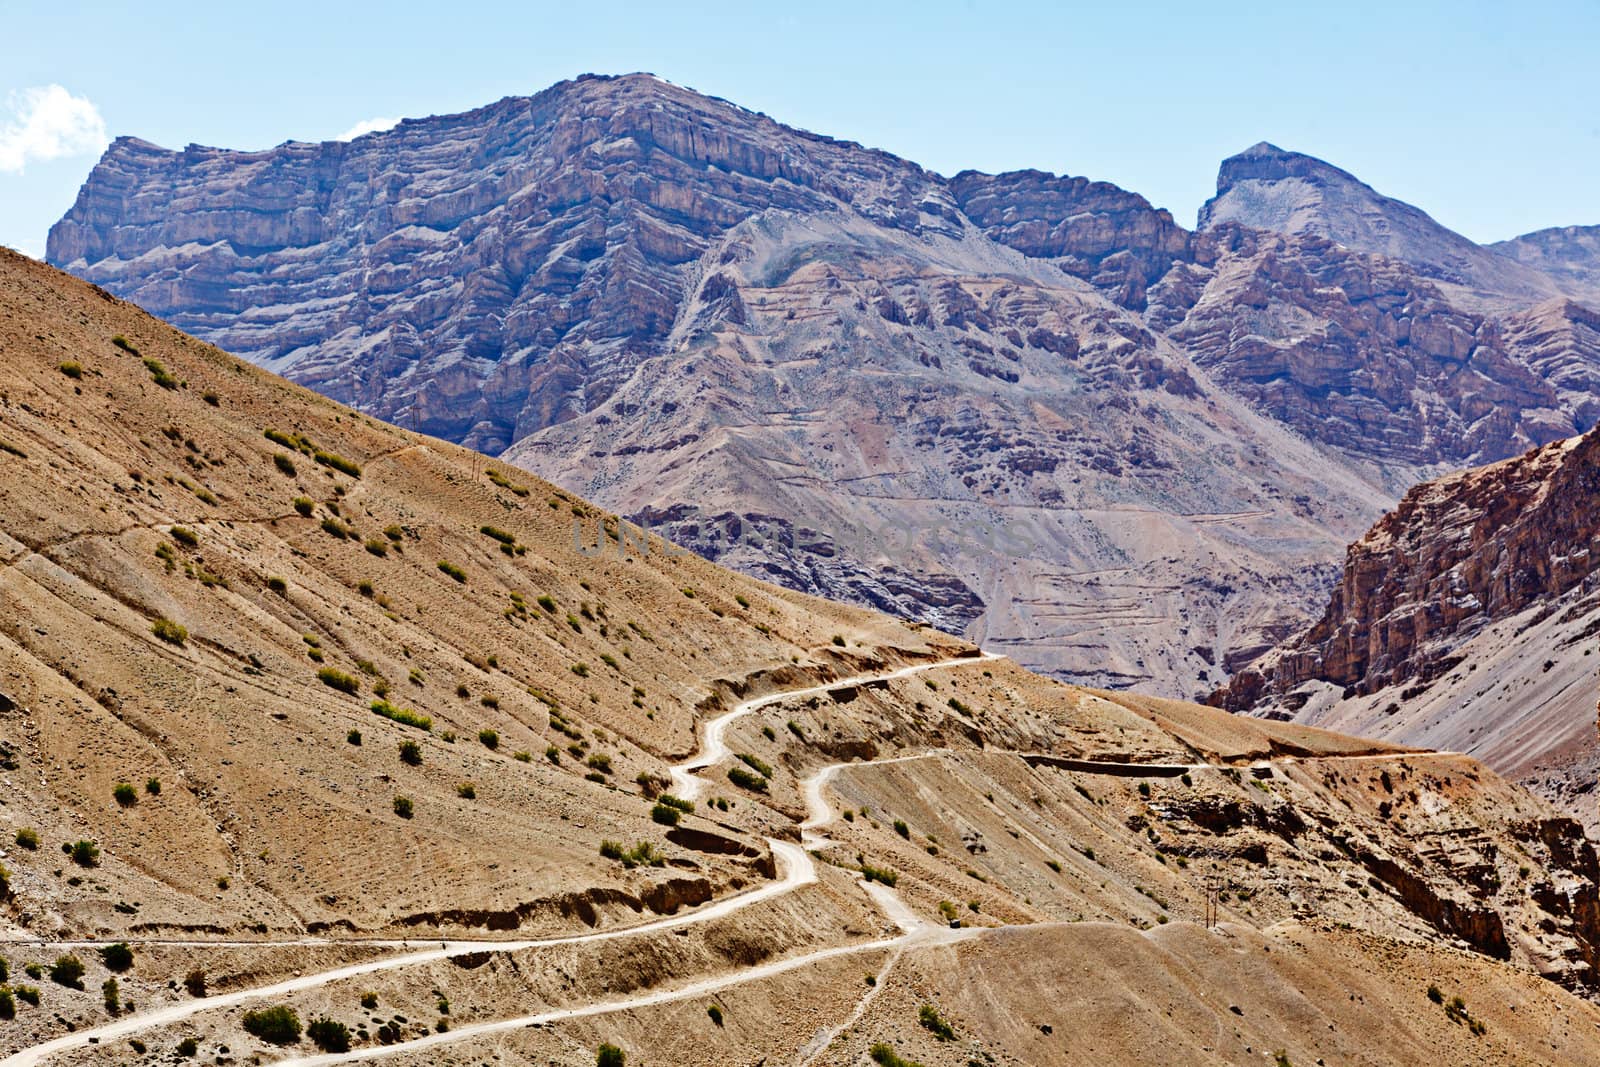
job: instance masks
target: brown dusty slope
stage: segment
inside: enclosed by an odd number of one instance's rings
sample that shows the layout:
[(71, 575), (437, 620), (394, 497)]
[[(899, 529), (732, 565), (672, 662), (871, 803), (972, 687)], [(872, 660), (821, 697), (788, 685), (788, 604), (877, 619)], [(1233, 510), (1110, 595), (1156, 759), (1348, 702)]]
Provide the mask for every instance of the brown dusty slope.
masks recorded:
[[(211, 1059), (275, 1062), (314, 1053), (308, 1040), (282, 1050), (245, 1033), (241, 1012), (273, 1001), (348, 1024), (356, 1050), (411, 1063), (591, 1063), (600, 1040), (622, 1043), (634, 1063), (858, 1062), (869, 1044), (888, 1041), (923, 1063), (1252, 1062), (1281, 1046), (1297, 1062), (1367, 1053), (1377, 1062), (1519, 1062), (1600, 1060), (1600, 1015), (1586, 1002), (1600, 945), (1596, 855), (1574, 825), (1465, 757), (1417, 752), (1189, 704), (1067, 687), (938, 635), (764, 585), (662, 547), (590, 556), (573, 547), (572, 520), (615, 522), (582, 501), (466, 451), (376, 423), (193, 341), (85, 284), (8, 253), (0, 257), (0, 598), (0, 860), (0, 950), (15, 988), (43, 988), (0, 1023), (0, 1054), (24, 1063), (161, 1063), (188, 1037)], [(689, 814), (651, 811), (675, 764), (709, 745), (695, 727), (762, 693), (779, 697), (729, 721)], [(1361, 1000), (1335, 1003), (1346, 983), (1353, 997), (1415, 1007), (1391, 1034), (1371, 1036)], [(96, 949), (123, 937), (134, 945), (113, 1011), (96, 991), (111, 974)], [(89, 964), (81, 990), (34, 977), (67, 952)], [(916, 1019), (924, 1003), (954, 1022), (958, 1040), (939, 1043)], [(1119, 996), (1063, 996), (1115, 970)], [(1428, 984), (1468, 998), (1469, 1016), (1427, 1000)], [(1198, 1001), (1195, 973), (1228, 990), (1228, 1004)], [(99, 859), (62, 852), (92, 840)], [(569, 1012), (537, 1028), (517, 1020)]]

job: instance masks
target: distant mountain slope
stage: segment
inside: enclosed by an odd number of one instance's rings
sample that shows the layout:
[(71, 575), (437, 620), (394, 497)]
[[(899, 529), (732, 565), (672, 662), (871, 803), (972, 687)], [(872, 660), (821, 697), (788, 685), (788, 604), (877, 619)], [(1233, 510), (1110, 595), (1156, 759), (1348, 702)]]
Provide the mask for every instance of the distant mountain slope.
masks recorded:
[(1492, 249), (1550, 277), (1564, 294), (1586, 301), (1592, 306), (1600, 302), (1600, 226), (1568, 226), (1541, 230), (1488, 246)]
[(1418, 208), (1383, 195), (1345, 171), (1316, 158), (1262, 142), (1224, 161), (1219, 171), (1216, 196), (1201, 207), (1198, 226), (1203, 232), (1230, 221), (1256, 229), (1292, 234), (1309, 233), (1325, 237), (1355, 251), (1380, 255), (1414, 265), (1424, 276), (1496, 297), (1539, 298), (1555, 295), (1555, 287), (1548, 277), (1493, 249), (1485, 248), (1442, 226)]
[[(802, 590), (854, 601), (986, 641), (1065, 679), (1194, 697), (1310, 620), (1345, 545), (1420, 477), (1509, 456), (1594, 425), (1600, 356), (1578, 311), (1530, 310), (1537, 272), (1469, 243), (1309, 156), (1249, 153), (1225, 163), (1215, 213), (1269, 184), (1306, 209), (1244, 221), (1311, 231), (1277, 235), (1233, 221), (1191, 234), (1139, 195), (1105, 183), (1032, 171), (942, 177), (893, 155), (806, 132), (649, 76), (587, 77), (461, 114), (416, 120), (351, 142), (294, 143), (250, 153), (195, 147), (173, 153), (127, 137), (113, 143), (50, 238), (49, 259), (230, 350), (368, 413), (506, 457), (626, 515), (647, 516), (706, 555)], [(1345, 245), (1320, 234), (1340, 213), (1387, 218), (1416, 241)], [(1504, 267), (1495, 302), (1465, 293), (1435, 261)]]
[(1600, 757), (1595, 734), (1595, 699), (1600, 686), (1600, 658), (1593, 655), (1600, 628), (1600, 529), (1593, 519), (1600, 502), (1600, 435), (1599, 430), (1501, 463), (1420, 485), (1348, 552), (1345, 572), (1320, 620), (1242, 673), (1212, 698), (1220, 707), (1276, 714), (1410, 743), (1472, 752), (1511, 774), (1534, 781), (1593, 825), (1599, 822), (1593, 790)]

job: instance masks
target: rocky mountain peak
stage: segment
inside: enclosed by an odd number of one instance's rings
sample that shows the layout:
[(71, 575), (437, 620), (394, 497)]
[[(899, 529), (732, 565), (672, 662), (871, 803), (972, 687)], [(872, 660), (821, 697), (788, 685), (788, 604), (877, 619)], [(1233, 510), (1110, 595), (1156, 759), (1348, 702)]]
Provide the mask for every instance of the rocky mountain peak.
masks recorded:
[(1218, 171), (1217, 195), (1200, 208), (1198, 229), (1205, 232), (1228, 223), (1291, 235), (1305, 233), (1323, 236), (1354, 251), (1379, 255), (1405, 262), (1430, 279), (1457, 286), (1490, 303), (1552, 296), (1556, 290), (1548, 277), (1499, 252), (1483, 247), (1442, 225), (1421, 209), (1382, 194), (1350, 173), (1320, 159), (1263, 141), (1223, 161)]

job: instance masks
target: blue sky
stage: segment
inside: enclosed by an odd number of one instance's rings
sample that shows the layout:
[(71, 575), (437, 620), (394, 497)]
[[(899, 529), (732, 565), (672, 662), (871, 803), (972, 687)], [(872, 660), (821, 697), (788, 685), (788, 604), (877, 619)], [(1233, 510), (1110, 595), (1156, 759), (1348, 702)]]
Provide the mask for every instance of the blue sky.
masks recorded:
[(244, 148), (335, 137), (368, 119), (461, 111), (510, 94), (529, 94), (577, 73), (646, 70), (803, 127), (893, 151), (941, 172), (1033, 167), (1109, 180), (1142, 193), (1187, 225), (1212, 189), (1219, 159), (1262, 139), (1328, 159), (1477, 240), (1496, 240), (1545, 226), (1600, 223), (1600, 4), (1580, 2), (1503, 6), (1470, 2), (1409, 4), (985, 3), (974, 2), (758, 4), (473, 2), (368, 4), (287, 0), (267, 5), (7, 1), (0, 44), (0, 242), (42, 255), (45, 230), (71, 203), (106, 135), (133, 134), (173, 148), (195, 143)]

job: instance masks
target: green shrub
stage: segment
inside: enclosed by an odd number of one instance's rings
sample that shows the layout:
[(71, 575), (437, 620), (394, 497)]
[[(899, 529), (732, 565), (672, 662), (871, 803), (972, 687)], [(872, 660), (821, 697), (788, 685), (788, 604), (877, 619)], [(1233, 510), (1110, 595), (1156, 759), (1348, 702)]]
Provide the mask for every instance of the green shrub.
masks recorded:
[(347, 743), (353, 746), (360, 747), (363, 743), (363, 738), (361, 732), (357, 729), (352, 729), (347, 732)]
[(317, 677), (324, 685), (344, 693), (353, 695), (358, 693), (360, 689), (360, 684), (359, 680), (332, 667), (323, 667), (317, 671)]
[(668, 826), (676, 826), (682, 818), (682, 812), (676, 807), (663, 803), (657, 802), (652, 809), (651, 816), (656, 823)]
[(948, 1021), (943, 1018), (933, 1005), (924, 1003), (919, 1010), (919, 1024), (941, 1041), (954, 1041), (955, 1035), (953, 1028)]
[(667, 792), (659, 797), (659, 803), (674, 808), (683, 813), (688, 814), (695, 810), (695, 803), (680, 798)]
[(424, 761), (420, 746), (414, 741), (402, 741), (398, 746), (398, 752), (401, 762), (410, 766), (419, 766)]
[(374, 713), (402, 725), (410, 726), (431, 733), (433, 720), (410, 709), (399, 708), (385, 700), (380, 699), (373, 702), (369, 706)]
[(64, 361), (58, 365), (58, 370), (64, 375), (74, 380), (81, 380), (83, 373), (83, 369), (80, 363), (69, 361)]
[(187, 1037), (180, 1041), (176, 1049), (177, 1055), (181, 1058), (190, 1058), (196, 1055), (198, 1051), (198, 1041), (193, 1037)]
[(310, 517), (316, 504), (309, 498), (301, 496), (294, 499), (292, 503), (294, 510), (303, 517)]
[(378, 1006), (379, 1002), (379, 998), (376, 992), (369, 991), (363, 993), (360, 998), (360, 1004), (363, 1009), (370, 1011), (375, 1010)]
[(139, 350), (130, 340), (123, 335), (119, 334), (111, 338), (111, 343), (116, 347), (132, 355), (139, 355)]
[(353, 477), (361, 477), (361, 468), (353, 462), (337, 454), (318, 450), (313, 452), (313, 460), (319, 464)]
[(191, 997), (202, 998), (207, 994), (207, 979), (204, 971), (196, 969), (187, 973), (183, 980), (184, 987)]
[(580, 662), (571, 665), (570, 670), (580, 677), (589, 677), (590, 669), (586, 663)]
[(603, 1044), (598, 1047), (596, 1058), (596, 1067), (625, 1067), (625, 1054), (619, 1047), (609, 1044)]
[(155, 383), (162, 388), (175, 391), (180, 385), (179, 380), (169, 372), (159, 360), (152, 358), (144, 358), (143, 363)]
[(241, 1021), (244, 1029), (254, 1036), (269, 1043), (283, 1046), (299, 1042), (302, 1031), (301, 1023), (294, 1009), (286, 1005), (278, 1005), (246, 1012)]
[(387, 541), (377, 538), (370, 538), (365, 541), (365, 549), (372, 555), (382, 558), (387, 556), (389, 550)]
[(414, 812), (414, 805), (412, 799), (403, 795), (394, 797), (393, 806), (393, 811), (399, 817), (405, 819), (409, 819), (413, 818)]
[(108, 977), (102, 984), (102, 992), (103, 1004), (110, 1015), (117, 1015), (121, 1007), (119, 982), (113, 977)]
[(764, 793), (768, 791), (769, 784), (767, 779), (744, 768), (736, 766), (729, 769), (728, 778), (735, 785), (751, 791)]
[(51, 981), (59, 985), (81, 990), (83, 977), (86, 972), (85, 964), (75, 955), (67, 954), (58, 957), (50, 967), (49, 974)]
[(486, 728), (479, 731), (478, 738), (481, 744), (492, 750), (497, 750), (500, 743), (500, 739), (498, 733), (492, 729)]
[(896, 819), (892, 825), (896, 833), (903, 838), (909, 840), (910, 836), (909, 828), (906, 822), (902, 820)]
[(138, 793), (132, 783), (117, 783), (113, 790), (113, 797), (118, 805), (125, 808), (135, 806), (138, 802)]
[(475, 800), (477, 795), (474, 783), (468, 782), (464, 782), (457, 785), (457, 794), (461, 799), (470, 800)]
[(449, 561), (441, 560), (437, 565), (439, 570), (457, 582), (463, 584), (467, 583), (467, 574), (461, 567)]
[[(36, 830), (29, 828), (24, 828), (16, 831), (14, 841), (17, 846), (29, 851), (36, 851), (39, 845), (39, 836)], [(0, 982), (4, 982), (4, 976), (0, 974)]]
[(710, 1004), (707, 1009), (708, 1016), (715, 1025), (720, 1028), (724, 1025), (722, 1008), (716, 1004)]
[(180, 624), (164, 617), (159, 617), (151, 624), (151, 633), (159, 639), (167, 643), (180, 647), (184, 646), (189, 636), (186, 628)]
[(100, 949), (100, 955), (103, 963), (108, 970), (117, 973), (124, 973), (132, 968), (134, 961), (132, 950), (127, 943), (122, 942), (106, 946)]
[(321, 522), (322, 530), (337, 539), (344, 540), (354, 535), (352, 529), (337, 519), (330, 516), (324, 518)]
[(482, 525), (480, 529), (480, 533), (504, 545), (513, 545), (517, 542), (515, 535), (503, 529), (490, 525)]
[(80, 840), (70, 845), (69, 854), (72, 861), (80, 867), (91, 868), (98, 866), (101, 853), (94, 841)]
[(881, 1067), (923, 1067), (919, 1062), (907, 1060), (897, 1055), (891, 1046), (885, 1043), (877, 1043), (871, 1046), (869, 1053), (871, 1059)]
[(325, 1017), (313, 1020), (306, 1028), (306, 1034), (320, 1050), (330, 1053), (339, 1053), (348, 1052), (350, 1048), (350, 1032), (343, 1023)]
[(736, 757), (765, 778), (773, 777), (773, 770), (771, 766), (752, 754), (746, 753), (738, 753)]
[(891, 869), (878, 867), (865, 863), (861, 863), (861, 872), (865, 880), (869, 882), (877, 882), (892, 888), (898, 884), (898, 873)]
[(14, 1020), (16, 1012), (15, 1002), (12, 992), (4, 986), (0, 986), (0, 1020)]
[(588, 756), (586, 760), (586, 765), (596, 771), (608, 775), (612, 773), (612, 761), (609, 754), (596, 752)]

